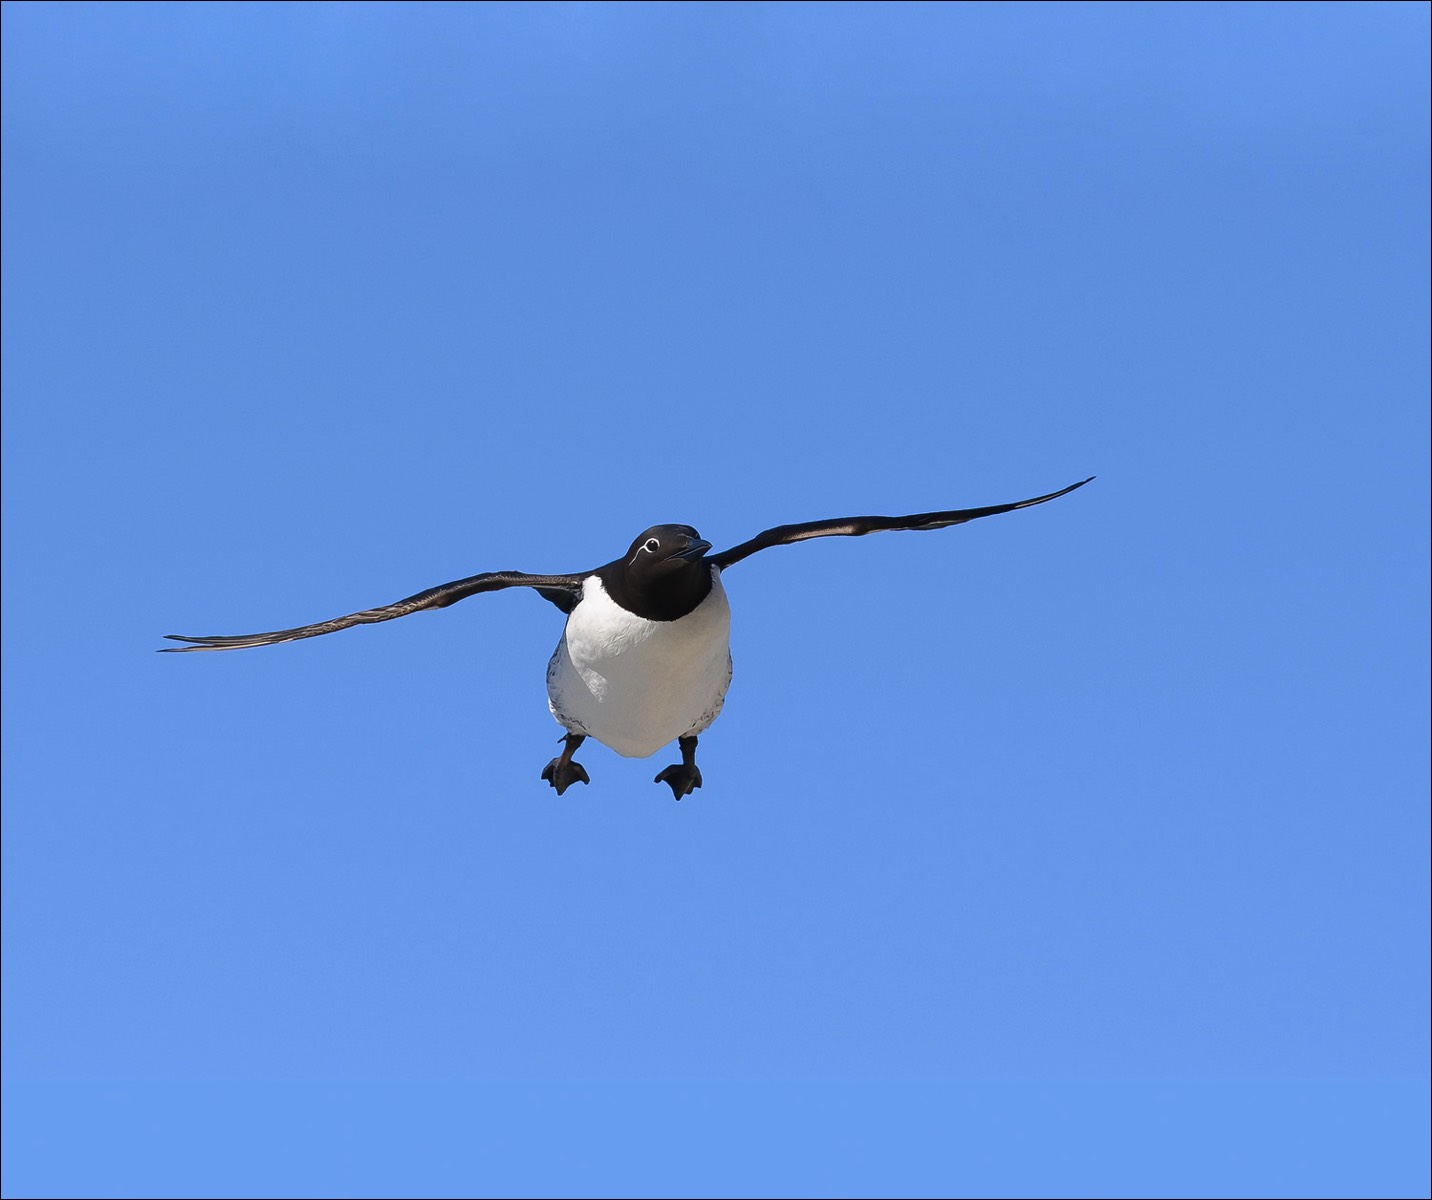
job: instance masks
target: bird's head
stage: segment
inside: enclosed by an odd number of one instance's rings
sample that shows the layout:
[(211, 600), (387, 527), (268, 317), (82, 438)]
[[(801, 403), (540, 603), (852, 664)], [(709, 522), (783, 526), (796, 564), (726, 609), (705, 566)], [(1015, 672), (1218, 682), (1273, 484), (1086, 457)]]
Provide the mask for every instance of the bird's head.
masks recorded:
[(665, 524), (648, 528), (633, 541), (624, 559), (625, 572), (635, 581), (648, 585), (680, 575), (707, 571), (701, 560), (711, 544), (700, 537), (696, 530), (686, 525)]
[(637, 615), (656, 620), (674, 620), (694, 610), (711, 591), (713, 567), (703, 554), (712, 547), (689, 526), (669, 524), (650, 527), (634, 540), (623, 558), (600, 569), (598, 573), (608, 593), (618, 604)]

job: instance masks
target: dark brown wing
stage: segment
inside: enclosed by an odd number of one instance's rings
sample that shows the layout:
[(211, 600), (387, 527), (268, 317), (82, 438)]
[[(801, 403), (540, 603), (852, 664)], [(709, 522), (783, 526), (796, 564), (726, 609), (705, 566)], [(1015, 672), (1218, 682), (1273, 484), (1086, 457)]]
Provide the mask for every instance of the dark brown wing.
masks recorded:
[(164, 648), (160, 652), (184, 652), (229, 650), (269, 645), (323, 635), (358, 625), (384, 622), (422, 610), (443, 608), (474, 594), (522, 586), (531, 587), (568, 613), (581, 595), (583, 575), (537, 575), (507, 571), (481, 574), (437, 586), (391, 604), (296, 628), (248, 635), (195, 637), (179, 635), (165, 635), (168, 639), (193, 644)]
[(1065, 495), (1091, 481), (1094, 476), (1053, 493), (1017, 502), (979, 508), (933, 512), (894, 517), (874, 516), (849, 517), (780, 526), (765, 531), (751, 539), (707, 559), (719, 568), (724, 569), (764, 549), (814, 538), (830, 536), (859, 536), (878, 531), (937, 529), (1044, 503)]

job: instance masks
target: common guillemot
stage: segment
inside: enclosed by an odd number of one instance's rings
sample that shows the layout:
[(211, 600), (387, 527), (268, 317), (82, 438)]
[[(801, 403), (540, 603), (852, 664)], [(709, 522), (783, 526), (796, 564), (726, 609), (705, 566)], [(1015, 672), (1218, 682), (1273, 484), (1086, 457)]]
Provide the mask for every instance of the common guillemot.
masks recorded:
[(880, 531), (937, 529), (1048, 502), (1085, 485), (1092, 477), (1052, 493), (1009, 504), (890, 517), (850, 517), (773, 527), (728, 550), (707, 556), (712, 546), (687, 525), (657, 525), (639, 535), (621, 558), (591, 571), (550, 576), (507, 571), (480, 574), (429, 589), (391, 604), (284, 631), (232, 636), (164, 635), (185, 645), (164, 652), (233, 650), (297, 640), (448, 606), (471, 595), (518, 586), (532, 588), (567, 614), (566, 627), (546, 671), (549, 708), (565, 731), (563, 751), (540, 774), (560, 795), (574, 782), (589, 783), (587, 772), (572, 756), (588, 736), (626, 757), (647, 757), (676, 739), (683, 762), (665, 767), (653, 781), (668, 783), (678, 801), (703, 785), (695, 760), (697, 740), (721, 712), (732, 671), (729, 643), (730, 613), (721, 577), (727, 568), (764, 549), (825, 536), (859, 536)]

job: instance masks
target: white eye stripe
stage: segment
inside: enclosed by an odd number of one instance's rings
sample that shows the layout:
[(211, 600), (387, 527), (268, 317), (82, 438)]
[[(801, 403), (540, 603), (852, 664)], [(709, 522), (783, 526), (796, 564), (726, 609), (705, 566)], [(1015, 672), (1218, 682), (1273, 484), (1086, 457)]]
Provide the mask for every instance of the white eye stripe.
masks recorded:
[(641, 553), (644, 552), (653, 553), (660, 548), (660, 544), (657, 538), (648, 538), (642, 545), (638, 547), (631, 560), (627, 565), (630, 566), (634, 564)]

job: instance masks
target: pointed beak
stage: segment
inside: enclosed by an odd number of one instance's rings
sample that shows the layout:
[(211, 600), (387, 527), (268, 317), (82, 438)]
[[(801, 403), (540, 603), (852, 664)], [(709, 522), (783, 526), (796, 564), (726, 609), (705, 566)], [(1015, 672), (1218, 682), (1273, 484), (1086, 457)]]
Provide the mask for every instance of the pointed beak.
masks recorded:
[(693, 539), (686, 548), (672, 556), (687, 560), (695, 560), (712, 548), (712, 544), (702, 539)]

